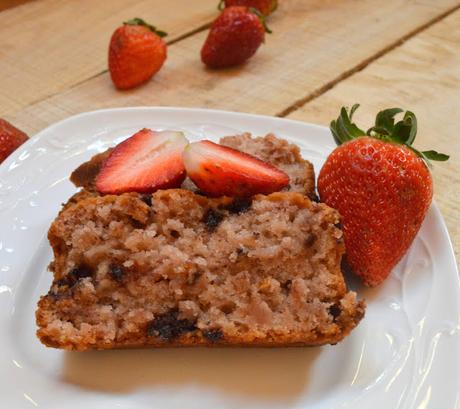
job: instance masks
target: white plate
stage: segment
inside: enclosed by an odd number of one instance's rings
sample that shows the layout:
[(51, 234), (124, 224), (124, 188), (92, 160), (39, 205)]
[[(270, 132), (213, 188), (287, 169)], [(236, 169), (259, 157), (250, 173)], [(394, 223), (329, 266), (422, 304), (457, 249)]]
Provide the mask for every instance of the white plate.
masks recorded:
[(335, 146), (327, 128), (284, 119), (208, 110), (173, 108), (128, 108), (91, 112), (69, 118), (42, 131), (11, 156), (0, 168), (0, 407), (9, 409), (38, 407), (49, 408), (312, 408), (452, 409), (460, 407), (460, 295), (457, 269), (447, 231), (438, 209), (433, 205), (411, 249), (386, 282), (376, 290), (363, 289), (358, 283), (351, 283), (368, 303), (366, 317), (345, 341), (338, 345), (318, 348), (243, 349), (173, 349), (90, 352), (65, 352), (43, 347), (35, 336), (34, 310), (39, 296), (47, 292), (52, 275), (45, 270), (52, 256), (46, 237), (48, 227), (63, 203), (75, 190), (67, 178), (77, 165), (143, 127), (184, 130), (190, 139), (206, 138), (213, 139), (243, 131), (264, 134), (270, 131), (299, 145), (304, 156), (312, 161), (317, 171), (326, 155)]

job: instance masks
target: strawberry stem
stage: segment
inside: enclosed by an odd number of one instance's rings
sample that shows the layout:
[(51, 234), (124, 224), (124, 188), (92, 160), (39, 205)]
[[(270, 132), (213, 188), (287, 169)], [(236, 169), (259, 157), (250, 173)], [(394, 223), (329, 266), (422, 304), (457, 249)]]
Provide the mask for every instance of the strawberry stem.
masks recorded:
[(380, 111), (376, 116), (375, 125), (370, 128), (366, 132), (359, 128), (352, 120), (353, 115), (359, 106), (359, 104), (354, 104), (348, 113), (347, 107), (342, 107), (338, 118), (330, 123), (330, 129), (335, 141), (338, 145), (359, 137), (366, 136), (389, 142), (401, 144), (410, 149), (420, 157), (424, 159), (429, 166), (429, 160), (440, 161), (445, 161), (449, 159), (448, 155), (433, 150), (425, 151), (419, 151), (412, 146), (417, 133), (417, 120), (415, 114), (410, 111), (406, 111), (402, 120), (395, 123), (395, 116), (405, 111), (400, 108), (391, 108)]
[(268, 26), (266, 22), (266, 18), (258, 9), (251, 7), (250, 6), (249, 11), (257, 16), (260, 20), (264, 28), (265, 32), (269, 33), (270, 35), (272, 32), (272, 31)]
[(130, 20), (123, 22), (123, 24), (128, 25), (136, 25), (143, 26), (147, 28), (154, 33), (160, 37), (164, 37), (167, 36), (167, 33), (161, 30), (159, 30), (154, 26), (150, 24), (149, 24), (142, 19), (137, 17)]

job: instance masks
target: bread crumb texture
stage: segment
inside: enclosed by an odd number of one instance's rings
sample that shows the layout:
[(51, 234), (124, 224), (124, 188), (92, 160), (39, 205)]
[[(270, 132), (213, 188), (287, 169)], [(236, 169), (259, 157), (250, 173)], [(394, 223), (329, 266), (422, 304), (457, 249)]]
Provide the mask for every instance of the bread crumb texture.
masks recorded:
[(100, 196), (84, 189), (67, 204), (50, 227), (49, 239), (54, 252), (54, 261), (49, 265), (54, 277), (49, 293), (41, 298), (36, 315), (40, 340), (48, 346), (77, 350), (151, 346), (222, 345), (271, 346), (296, 345), (317, 345), (339, 342), (353, 329), (364, 315), (364, 302), (356, 300), (356, 294), (347, 290), (340, 267), (344, 248), (338, 213), (324, 204), (311, 202), (304, 194), (296, 192), (280, 192), (269, 195), (258, 195), (249, 201), (227, 198), (210, 199), (185, 189), (160, 190), (152, 195), (129, 194)]

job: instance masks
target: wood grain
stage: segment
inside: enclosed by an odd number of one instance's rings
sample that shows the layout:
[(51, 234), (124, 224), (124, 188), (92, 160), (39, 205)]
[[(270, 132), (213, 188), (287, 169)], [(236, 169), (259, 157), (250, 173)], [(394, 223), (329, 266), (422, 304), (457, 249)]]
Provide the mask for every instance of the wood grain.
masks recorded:
[(106, 70), (108, 45), (111, 34), (123, 21), (135, 17), (141, 17), (169, 33), (167, 41), (173, 40), (210, 22), (217, 13), (216, 0), (201, 0), (197, 2), (186, 0), (174, 0), (174, 8), (169, 1), (157, 0), (115, 0), (105, 1), (83, 0), (41, 0), (0, 12), (0, 115), (16, 111), (28, 105), (64, 90), (97, 75)]
[[(114, 89), (107, 73), (100, 75), (59, 94), (22, 109), (24, 88), (15, 94), (16, 108), (9, 103), (8, 118), (31, 134), (57, 120), (79, 112), (105, 107), (145, 105), (175, 105), (217, 108), (269, 114), (276, 114), (290, 106), (293, 102), (309, 94), (362, 63), (401, 38), (457, 6), (457, 1), (451, 0), (435, 1), (420, 1), (394, 0), (382, 2), (376, 7), (375, 0), (345, 1), (317, 0), (308, 1), (294, 0), (284, 0), (269, 22), (275, 34), (267, 37), (266, 43), (249, 63), (241, 67), (216, 72), (204, 69), (199, 59), (199, 52), (207, 32), (199, 33), (169, 47), (169, 57), (163, 70), (146, 86), (127, 92), (119, 92)], [(31, 77), (18, 73), (16, 79), (28, 83)], [(11, 99), (3, 92), (4, 101)], [(76, 67), (67, 67), (70, 72)], [(67, 54), (60, 50), (62, 56)]]
[(418, 118), (418, 133), (416, 144), (422, 150), (434, 149), (451, 155), (450, 161), (434, 163), (433, 173), (435, 186), (435, 199), (444, 216), (454, 244), (457, 260), (460, 260), (460, 204), (459, 200), (460, 176), (460, 133), (458, 123), (460, 115), (460, 12), (459, 10), (380, 59), (290, 115), (289, 118), (313, 122), (328, 125), (331, 119), (337, 117), (340, 107), (349, 106), (359, 101), (362, 105), (356, 114), (356, 120), (364, 124), (371, 124), (377, 111), (383, 108), (397, 106), (414, 111)]
[(0, 3), (0, 11), (3, 11), (7, 9), (12, 8), (17, 6), (35, 0), (1, 0)]

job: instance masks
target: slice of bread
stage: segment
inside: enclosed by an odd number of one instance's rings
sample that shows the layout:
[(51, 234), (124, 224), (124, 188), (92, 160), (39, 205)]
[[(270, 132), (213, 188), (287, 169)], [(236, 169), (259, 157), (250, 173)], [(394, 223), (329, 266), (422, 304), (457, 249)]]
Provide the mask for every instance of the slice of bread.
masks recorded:
[(356, 300), (356, 294), (347, 290), (340, 267), (344, 248), (338, 213), (324, 204), (311, 202), (305, 195), (294, 192), (280, 192), (269, 195), (257, 195), (251, 201), (226, 198), (210, 199), (184, 189), (172, 189), (157, 192), (150, 196), (131, 194), (100, 196), (89, 195), (67, 205), (51, 225), (49, 239), (54, 252), (54, 260), (50, 265), (54, 279), (49, 293), (41, 298), (36, 315), (39, 339), (47, 346), (77, 350), (156, 346), (235, 345), (254, 346), (280, 346), (333, 344), (339, 342), (357, 325), (364, 313), (364, 302)]

